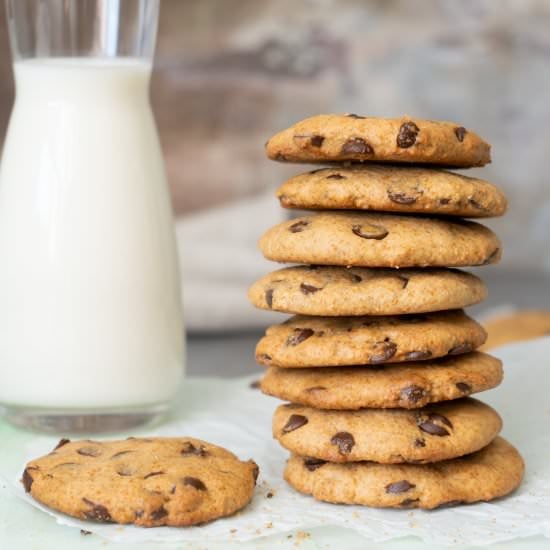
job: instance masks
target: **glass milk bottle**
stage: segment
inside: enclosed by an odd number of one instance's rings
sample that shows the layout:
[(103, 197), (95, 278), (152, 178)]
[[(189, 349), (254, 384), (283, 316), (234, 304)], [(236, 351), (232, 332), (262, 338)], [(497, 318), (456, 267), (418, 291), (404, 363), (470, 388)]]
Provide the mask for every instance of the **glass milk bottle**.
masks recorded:
[(183, 376), (183, 332), (179, 278), (171, 207), (157, 133), (149, 102), (149, 86), (160, 0), (6, 0), (17, 96), (7, 131), (0, 168), (0, 411), (16, 425), (50, 431), (97, 431), (122, 429), (148, 421), (165, 411)]

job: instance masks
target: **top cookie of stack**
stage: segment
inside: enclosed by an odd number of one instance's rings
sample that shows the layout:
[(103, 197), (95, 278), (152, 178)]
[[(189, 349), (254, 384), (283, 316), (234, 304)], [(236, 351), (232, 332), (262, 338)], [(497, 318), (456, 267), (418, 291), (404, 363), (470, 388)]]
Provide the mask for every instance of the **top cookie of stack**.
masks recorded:
[[(259, 308), (298, 314), (284, 323), (269, 328), (256, 349), (257, 362), (270, 367), (260, 385), (264, 392), (292, 403), (279, 407), (273, 418), (273, 435), (293, 454), (284, 476), (293, 487), (321, 500), (380, 506), (433, 508), (452, 501), (471, 502), (499, 497), (513, 490), (521, 480), (523, 464), (516, 450), (497, 436), (502, 423), (496, 411), (466, 396), (499, 385), (503, 375), (499, 360), (475, 351), (486, 340), (485, 330), (460, 309), (485, 299), (486, 287), (475, 275), (449, 268), (498, 263), (502, 245), (490, 228), (461, 218), (501, 216), (508, 206), (504, 194), (489, 182), (444, 171), (442, 167), (475, 167), (490, 163), (490, 146), (474, 133), (454, 123), (411, 119), (380, 119), (348, 115), (321, 115), (304, 120), (275, 135), (265, 144), (269, 158), (280, 161), (329, 164), (324, 168), (296, 176), (284, 183), (276, 193), (283, 207), (322, 211), (303, 215), (270, 228), (259, 241), (264, 257), (279, 262), (309, 264), (280, 269), (258, 280), (249, 290), (250, 301)], [(484, 477), (484, 483), (463, 484), (461, 479)], [(485, 468), (499, 473), (486, 478)], [(471, 453), (468, 462), (458, 458)]]

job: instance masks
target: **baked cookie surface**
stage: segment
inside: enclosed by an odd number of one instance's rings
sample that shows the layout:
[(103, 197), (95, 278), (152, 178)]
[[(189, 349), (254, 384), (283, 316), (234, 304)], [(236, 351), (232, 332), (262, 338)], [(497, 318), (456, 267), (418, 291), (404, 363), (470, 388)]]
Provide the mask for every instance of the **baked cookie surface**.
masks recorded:
[(518, 451), (502, 437), (497, 437), (487, 447), (473, 454), (435, 464), (415, 465), (411, 464), (389, 465), (366, 462), (339, 464), (294, 455), (288, 460), (284, 475), (287, 482), (300, 492), (308, 494), (319, 500), (328, 502), (364, 505), (373, 507), (416, 508), (432, 509), (438, 507), (492, 500), (510, 493), (520, 485), (524, 471), (524, 463)]
[(279, 262), (324, 265), (375, 267), (452, 267), (485, 265), (498, 262), (501, 255), (501, 245), (495, 234), (488, 228), (475, 222), (461, 220), (350, 211), (323, 212), (286, 221), (271, 228), (260, 238), (259, 245), (265, 258)]
[(441, 461), (474, 452), (489, 444), (501, 430), (502, 422), (497, 412), (487, 405), (471, 397), (449, 402), (433, 404), (417, 410), (395, 409), (363, 409), (355, 411), (343, 410), (321, 410), (295, 404), (280, 405), (273, 415), (273, 435), (283, 447), (295, 454), (333, 462), (352, 462), (368, 460), (386, 464), (407, 462), (422, 463)]
[(391, 119), (358, 116), (354, 114), (321, 114), (301, 121), (273, 136), (266, 144), (266, 153), (270, 159), (289, 162), (316, 163), (351, 161), (356, 162), (374, 161), (438, 165), (449, 167), (462, 167), (483, 166), (490, 162), (490, 145), (473, 132), (454, 122), (424, 120), (405, 116), (401, 118)]
[(386, 315), (420, 313), (462, 308), (479, 302), (487, 297), (487, 289), (482, 280), (473, 274), (454, 269), (387, 269), (351, 268), (324, 266), (296, 266), (277, 270), (266, 275), (252, 285), (248, 294), (250, 300), (255, 307), (288, 313), (319, 316), (341, 316)]
[(138, 525), (146, 527), (161, 526), (185, 526), (201, 523), (232, 514), (246, 505), (252, 498), (259, 467), (252, 461), (243, 462), (227, 450), (204, 441), (191, 438), (130, 438), (122, 441), (71, 441), (63, 439), (51, 453), (28, 463), (21, 479), (25, 489), (33, 498), (49, 507), (74, 517), (96, 521)]
[(353, 168), (327, 168), (294, 176), (279, 187), (277, 196), (282, 206), (288, 208), (333, 210), (334, 209), (433, 214), (468, 217), (490, 217), (503, 215), (507, 207), (506, 197), (496, 186), (486, 181), (449, 172), (425, 168), (367, 165)]
[(461, 310), (425, 314), (378, 317), (320, 317), (296, 316), (279, 325), (270, 326), (256, 348), (256, 361), (261, 364), (288, 368), (378, 364), (391, 362), (416, 361), (469, 352), (483, 344), (487, 334), (481, 325), (469, 317)]
[(354, 410), (364, 408), (400, 408), (415, 409), (431, 403), (452, 400), (496, 387), (502, 381), (503, 373), (501, 360), (478, 351), (467, 354), (420, 362), (393, 364), (376, 367), (340, 367), (287, 369), (272, 367), (268, 369), (260, 384), (262, 392), (283, 400), (319, 409)]

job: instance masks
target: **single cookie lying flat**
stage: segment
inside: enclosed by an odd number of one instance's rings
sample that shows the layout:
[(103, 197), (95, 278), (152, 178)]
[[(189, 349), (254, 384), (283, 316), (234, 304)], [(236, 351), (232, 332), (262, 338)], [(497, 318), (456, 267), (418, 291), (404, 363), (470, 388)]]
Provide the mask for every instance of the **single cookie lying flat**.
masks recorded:
[(243, 462), (227, 450), (198, 439), (186, 438), (164, 438), (144, 439), (130, 438), (122, 441), (74, 441), (62, 440), (50, 454), (29, 462), (23, 474), (22, 483), (33, 498), (49, 507), (74, 517), (96, 521), (138, 525), (148, 527), (165, 525), (172, 526), (194, 525), (232, 514), (246, 505), (252, 498), (259, 467), (252, 461)]
[(316, 317), (296, 316), (279, 325), (270, 326), (256, 348), (256, 359), (260, 364), (290, 368), (305, 367), (324, 367), (344, 365), (373, 365), (391, 362), (416, 361), (469, 352), (483, 344), (487, 335), (481, 325), (469, 317), (461, 310), (427, 314), (378, 317)]
[(277, 195), (283, 207), (305, 209), (341, 209), (433, 214), (469, 217), (486, 217), (499, 216), (505, 213), (507, 206), (506, 197), (496, 186), (486, 181), (449, 172), (425, 168), (368, 165), (354, 168), (329, 168), (317, 170), (292, 177), (278, 188)]
[(341, 212), (323, 212), (286, 221), (271, 228), (262, 237), (259, 242), (260, 249), (266, 258), (277, 262), (369, 267), (443, 267), (484, 265), (498, 262), (501, 255), (499, 240), (491, 230), (480, 224), (469, 221), (398, 215), (345, 211)]
[(335, 462), (349, 462), (370, 460), (381, 463), (399, 463), (408, 462), (421, 463), (434, 462), (460, 456), (476, 451), (490, 443), (501, 430), (502, 422), (497, 412), (487, 405), (470, 397), (449, 402), (433, 404), (417, 410), (393, 409), (363, 409), (356, 411), (320, 410), (294, 404), (280, 405), (273, 415), (273, 435), (281, 445), (295, 454)]
[(430, 509), (480, 501), (488, 501), (508, 494), (520, 485), (524, 471), (524, 463), (518, 451), (503, 438), (497, 437), (490, 445), (473, 454), (431, 465), (388, 465), (365, 462), (338, 464), (293, 455), (288, 461), (284, 475), (287, 482), (300, 492), (311, 495), (318, 500), (336, 503), (357, 504), (375, 507), (416, 508)]
[(503, 375), (501, 360), (483, 353), (473, 352), (468, 354), (427, 361), (385, 365), (377, 367), (342, 367), (290, 369), (273, 367), (268, 369), (260, 384), (263, 392), (283, 400), (319, 409), (354, 410), (362, 408), (401, 408), (414, 409), (433, 403), (456, 399), (495, 387), (502, 381)]
[(253, 305), (259, 308), (304, 315), (331, 316), (391, 315), (429, 312), (460, 308), (480, 302), (487, 297), (487, 290), (483, 282), (472, 274), (453, 269), (383, 269), (301, 266), (295, 266), (278, 270), (268, 274), (253, 284), (248, 293), (249, 298)]
[(346, 161), (363, 162), (368, 161), (428, 164), (452, 167), (462, 167), (483, 166), (491, 161), (490, 154), (490, 146), (476, 134), (453, 122), (424, 120), (405, 116), (398, 119), (389, 119), (359, 116), (354, 114), (343, 115), (331, 114), (321, 114), (301, 121), (273, 136), (266, 144), (266, 151), (269, 158), (280, 161), (311, 163), (339, 162)]

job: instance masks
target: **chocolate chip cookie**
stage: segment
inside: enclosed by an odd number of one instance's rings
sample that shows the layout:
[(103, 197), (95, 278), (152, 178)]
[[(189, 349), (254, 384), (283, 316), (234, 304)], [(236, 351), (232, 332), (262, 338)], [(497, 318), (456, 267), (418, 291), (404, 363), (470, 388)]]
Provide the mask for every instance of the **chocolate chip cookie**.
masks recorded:
[(314, 163), (341, 162), (345, 161), (360, 162), (376, 161), (383, 162), (425, 164), (452, 167), (462, 167), (483, 166), (490, 162), (490, 145), (473, 132), (454, 122), (424, 120), (405, 116), (398, 119), (389, 119), (366, 117), (353, 114), (342, 115), (334, 114), (321, 114), (301, 121), (273, 136), (266, 144), (266, 152), (270, 159), (289, 162)]
[(321, 410), (295, 404), (280, 405), (276, 410), (273, 419), (273, 435), (283, 447), (296, 454), (334, 462), (374, 461), (381, 463), (402, 463), (407, 462), (420, 463), (435, 462), (460, 456), (476, 451), (489, 444), (501, 430), (502, 422), (497, 412), (487, 405), (471, 397), (449, 402), (433, 404), (420, 409), (411, 410), (401, 409), (362, 409), (357, 411), (335, 410)]
[(284, 476), (288, 483), (300, 492), (311, 495), (318, 500), (334, 503), (356, 504), (375, 507), (414, 508), (430, 509), (480, 501), (488, 501), (508, 494), (519, 486), (524, 472), (524, 463), (517, 450), (503, 438), (498, 437), (486, 447), (472, 454), (434, 464), (415, 465), (411, 464), (389, 465), (364, 462), (341, 464), (330, 463), (322, 460), (293, 455), (288, 461)]
[(256, 361), (265, 365), (291, 368), (306, 367), (323, 367), (345, 365), (375, 365), (383, 363), (426, 360), (450, 354), (454, 355), (469, 352), (483, 344), (487, 334), (481, 325), (469, 317), (461, 310), (433, 313), (379, 317), (316, 317), (296, 316), (279, 325), (270, 326), (256, 348)]
[(487, 290), (484, 284), (477, 276), (454, 269), (382, 269), (311, 266), (296, 266), (278, 270), (268, 274), (253, 284), (248, 293), (250, 301), (258, 308), (296, 314), (330, 316), (391, 315), (429, 312), (460, 308), (480, 302), (487, 297)]
[(342, 367), (289, 369), (272, 367), (268, 369), (261, 382), (262, 391), (283, 400), (320, 409), (353, 410), (363, 408), (419, 408), (431, 403), (456, 399), (496, 387), (502, 380), (503, 374), (501, 361), (485, 353), (473, 352), (467, 354), (426, 361), (384, 365), (376, 367)]
[(432, 214), (467, 217), (486, 217), (499, 216), (505, 213), (507, 206), (506, 197), (496, 186), (486, 181), (445, 171), (426, 168), (368, 165), (359, 167), (321, 169), (292, 177), (278, 189), (277, 195), (282, 206), (288, 208), (333, 210), (340, 209)]
[(499, 262), (501, 254), (501, 245), (495, 234), (488, 228), (475, 222), (414, 216), (346, 211), (342, 212), (323, 212), (286, 221), (271, 228), (262, 237), (259, 242), (260, 249), (266, 258), (277, 262), (370, 267), (452, 267), (484, 265)]
[(251, 500), (258, 474), (258, 466), (252, 461), (242, 462), (229, 451), (201, 440), (189, 438), (130, 438), (120, 441), (71, 441), (63, 439), (51, 453), (28, 463), (23, 473), (22, 482), (27, 492), (38, 501), (56, 510), (81, 519), (144, 526), (184, 526), (198, 524), (232, 514), (246, 505)]

